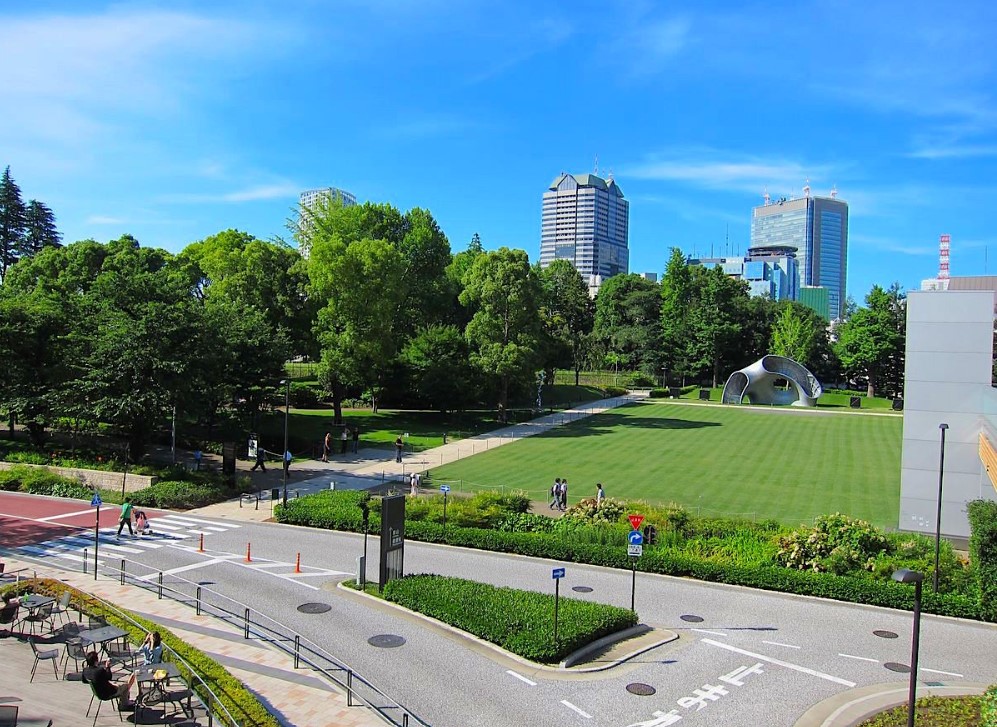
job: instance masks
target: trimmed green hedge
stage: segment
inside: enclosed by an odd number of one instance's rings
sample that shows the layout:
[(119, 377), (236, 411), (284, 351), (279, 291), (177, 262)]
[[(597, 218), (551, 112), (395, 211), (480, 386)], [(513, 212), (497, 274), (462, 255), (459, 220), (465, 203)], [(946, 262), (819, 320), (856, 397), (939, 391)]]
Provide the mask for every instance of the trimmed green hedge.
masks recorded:
[(971, 526), (970, 549), (970, 558), (976, 571), (979, 590), (979, 608), (982, 618), (989, 621), (997, 621), (997, 502), (984, 500), (976, 500), (969, 503), (967, 509), (969, 521)]
[(610, 398), (622, 396), (627, 393), (627, 389), (623, 387), (615, 386), (606, 386), (605, 389), (605, 394), (607, 398)]
[(530, 660), (542, 663), (556, 663), (575, 651), (602, 637), (636, 625), (636, 613), (622, 608), (568, 598), (560, 598), (558, 620), (558, 638), (555, 644), (553, 630), (554, 595), (494, 586), (469, 580), (432, 575), (413, 575), (388, 582), (384, 589), (384, 597), (388, 600), (456, 627)]
[(8, 470), (0, 470), (0, 490), (25, 492), (33, 494), (52, 495), (64, 497), (91, 497), (92, 490), (75, 479), (62, 476), (44, 469), (22, 466), (15, 466)]
[[(724, 564), (649, 546), (637, 563), (637, 569), (644, 572), (676, 576), (687, 576), (700, 580), (907, 610), (913, 609), (913, 588), (900, 584), (773, 566), (750, 567)], [(490, 551), (511, 553), (566, 562), (575, 562), (629, 570), (631, 565), (624, 546), (573, 542), (549, 533), (516, 532), (447, 526), (445, 542), (442, 525), (434, 522), (406, 521), (406, 538), (413, 540), (441, 543)], [(275, 518), (278, 522), (362, 533), (362, 514), (359, 503), (369, 495), (362, 492), (326, 492), (293, 500), (275, 509)], [(922, 607), (928, 613), (975, 619), (984, 618), (975, 599), (963, 595), (924, 593)], [(379, 499), (373, 497), (370, 501), (370, 531), (376, 532), (380, 530)]]
[[(12, 592), (19, 595), (28, 591), (45, 594), (58, 598), (67, 589), (72, 595), (70, 603), (72, 609), (106, 620), (110, 624), (128, 631), (132, 644), (139, 645), (149, 631), (159, 630), (163, 644), (174, 651), (197, 671), (198, 675), (231, 713), (236, 722), (232, 727), (249, 724), (265, 727), (279, 727), (280, 723), (256, 697), (236, 678), (215, 661), (162, 626), (132, 613), (128, 613), (142, 628), (123, 618), (89, 595), (56, 580), (48, 579), (31, 579), (0, 589), (0, 593)], [(182, 678), (190, 684), (207, 704), (208, 696), (203, 687), (192, 680), (191, 675), (182, 664), (177, 664)], [(228, 721), (223, 712), (214, 715), (222, 722)]]
[(981, 703), (981, 727), (997, 727), (997, 684), (989, 688), (983, 695)]

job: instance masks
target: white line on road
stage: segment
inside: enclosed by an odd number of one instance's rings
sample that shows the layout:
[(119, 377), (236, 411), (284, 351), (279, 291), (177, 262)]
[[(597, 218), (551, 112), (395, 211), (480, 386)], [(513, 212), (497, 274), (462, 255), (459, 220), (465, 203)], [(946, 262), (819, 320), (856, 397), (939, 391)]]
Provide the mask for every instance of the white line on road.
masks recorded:
[(708, 634), (725, 637), (729, 635), (728, 634), (721, 632), (702, 629), (692, 628), (689, 630), (697, 632)]
[(561, 703), (573, 710), (585, 718), (590, 719), (593, 717), (591, 715), (585, 712), (576, 706), (565, 700), (561, 700)]
[(184, 526), (168, 524), (159, 519), (154, 519), (149, 521), (150, 527), (154, 525), (155, 529), (175, 532), (182, 531), (186, 528)]
[(951, 676), (959, 678), (964, 678), (963, 674), (949, 672), (924, 668), (920, 668), (919, 671), (928, 672)]
[(60, 519), (65, 518), (73, 517), (86, 514), (93, 514), (95, 508), (90, 508), (90, 509), (46, 517), (37, 519), (38, 522), (49, 522)]
[[(183, 572), (223, 562), (223, 559), (211, 559), (205, 561), (162, 571), (163, 575), (169, 575)], [(155, 572), (139, 577), (138, 580), (148, 581), (158, 577), (159, 573)]]
[(702, 643), (709, 644), (754, 658), (791, 669), (796, 671), (814, 676), (846, 686), (850, 688), (855, 687), (856, 683), (801, 666), (745, 650), (708, 639), (703, 639)]
[(800, 646), (792, 645), (779, 642), (765, 641), (763, 639), (762, 643), (790, 648), (795, 649), (800, 649)]
[(878, 663), (877, 659), (870, 658), (852, 655), (843, 653), (839, 653), (838, 656), (853, 659), (865, 661), (869, 662)]
[(174, 522), (187, 525), (192, 525), (199, 524), (215, 526), (222, 526), (226, 528), (238, 528), (242, 526), (234, 523), (223, 523), (185, 516), (181, 518), (177, 516), (172, 515), (170, 516), (164, 516), (158, 519), (164, 519), (168, 522)]
[(527, 684), (531, 686), (535, 686), (538, 684), (532, 681), (525, 677), (511, 670), (507, 670), (506, 673), (509, 674)]
[[(336, 571), (318, 571), (320, 572), (306, 573), (308, 572), (282, 574), (288, 578), (324, 577), (347, 575), (352, 575), (348, 573)], [(287, 567), (291, 567), (289, 563)]]

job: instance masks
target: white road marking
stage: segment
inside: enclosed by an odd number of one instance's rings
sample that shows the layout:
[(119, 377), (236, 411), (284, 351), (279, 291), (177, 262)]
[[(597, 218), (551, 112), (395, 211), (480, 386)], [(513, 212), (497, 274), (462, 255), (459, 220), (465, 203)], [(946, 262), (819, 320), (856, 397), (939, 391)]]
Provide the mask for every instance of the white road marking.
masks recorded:
[[(223, 562), (223, 559), (212, 559), (201, 562), (178, 567), (168, 570), (162, 571), (163, 575), (167, 575), (179, 573)], [(158, 577), (159, 572), (155, 572), (139, 577), (138, 580), (149, 581)]]
[(868, 662), (879, 663), (877, 659), (870, 658), (852, 655), (843, 653), (839, 653), (838, 656), (853, 659), (860, 660)]
[(576, 706), (565, 700), (561, 700), (561, 703), (573, 710), (585, 718), (590, 719), (593, 717), (591, 715), (585, 712)]
[(951, 676), (959, 678), (964, 678), (964, 675), (962, 674), (930, 669), (926, 668), (919, 668), (919, 671), (935, 673), (945, 675)]
[(90, 509), (46, 517), (37, 519), (38, 522), (51, 522), (59, 519), (94, 513), (94, 508), (90, 508)]
[(762, 643), (790, 648), (795, 649), (799, 649), (802, 647), (798, 646), (792, 645), (779, 642), (765, 641), (763, 639)]
[(205, 530), (210, 531), (217, 533), (227, 532), (227, 528), (223, 528), (208, 526), (204, 526)]
[(689, 630), (697, 632), (725, 637), (729, 636), (727, 633), (702, 629), (692, 628)]
[(186, 532), (201, 535), (210, 535), (214, 534), (214, 533), (202, 530), (190, 529)]
[(199, 524), (204, 525), (218, 526), (228, 528), (238, 528), (242, 526), (232, 523), (222, 523), (184, 516), (180, 517), (173, 515), (158, 518), (169, 522), (173, 522), (185, 525), (195, 525)]
[(506, 673), (514, 677), (531, 686), (535, 686), (538, 684), (532, 681), (521, 675), (511, 670), (507, 670)]
[(820, 678), (852, 688), (856, 686), (856, 683), (798, 665), (787, 662), (745, 650), (726, 644), (708, 639), (703, 639), (702, 642), (761, 660)]
[(172, 532), (177, 531), (182, 531), (186, 528), (184, 526), (167, 524), (158, 519), (153, 519), (149, 521), (150, 527), (154, 525), (155, 529), (170, 531)]
[(350, 573), (335, 571), (319, 571), (321, 572), (303, 573), (293, 573), (283, 574), (284, 577), (291, 578), (318, 577), (325, 577), (343, 575), (351, 575)]

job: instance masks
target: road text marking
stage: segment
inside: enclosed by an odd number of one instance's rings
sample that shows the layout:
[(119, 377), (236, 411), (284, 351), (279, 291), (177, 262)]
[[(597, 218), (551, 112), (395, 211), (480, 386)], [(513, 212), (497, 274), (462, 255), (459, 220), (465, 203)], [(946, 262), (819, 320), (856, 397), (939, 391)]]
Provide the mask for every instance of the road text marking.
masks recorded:
[(531, 686), (535, 686), (538, 684), (532, 681), (521, 675), (511, 670), (507, 670), (506, 674), (507, 673)]
[(702, 642), (761, 660), (820, 678), (852, 688), (856, 686), (856, 683), (814, 670), (805, 667), (737, 648), (730, 645), (708, 639), (703, 639)]

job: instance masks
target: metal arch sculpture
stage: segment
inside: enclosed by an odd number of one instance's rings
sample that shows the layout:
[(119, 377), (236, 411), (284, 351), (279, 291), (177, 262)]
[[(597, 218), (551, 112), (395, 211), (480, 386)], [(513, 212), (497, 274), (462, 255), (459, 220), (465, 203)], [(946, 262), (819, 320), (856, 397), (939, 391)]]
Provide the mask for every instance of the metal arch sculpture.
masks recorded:
[[(734, 372), (728, 377), (723, 390), (721, 402), (727, 404), (740, 404), (746, 395), (752, 404), (806, 406), (815, 407), (822, 392), (821, 385), (813, 374), (802, 365), (787, 357), (772, 355), (766, 355), (751, 365)], [(775, 382), (783, 378), (793, 386), (787, 390), (775, 389)]]

